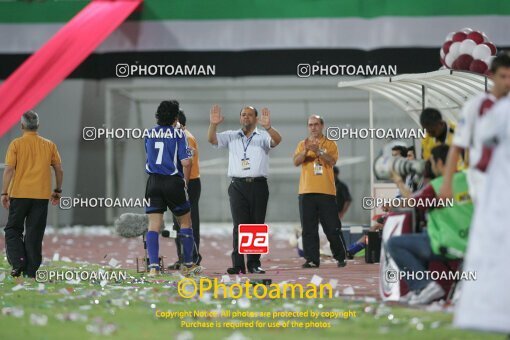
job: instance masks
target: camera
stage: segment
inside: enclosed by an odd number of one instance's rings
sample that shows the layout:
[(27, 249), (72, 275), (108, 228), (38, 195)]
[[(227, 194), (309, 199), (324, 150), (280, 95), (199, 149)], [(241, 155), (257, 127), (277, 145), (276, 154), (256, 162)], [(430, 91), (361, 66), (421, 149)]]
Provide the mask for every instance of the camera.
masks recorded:
[(425, 168), (425, 160), (409, 160), (402, 157), (395, 157), (381, 154), (381, 155), (377, 157), (374, 163), (374, 173), (377, 179), (382, 180), (387, 180), (391, 179), (391, 174), (393, 170), (395, 172), (404, 178), (410, 175), (414, 175), (423, 176)]

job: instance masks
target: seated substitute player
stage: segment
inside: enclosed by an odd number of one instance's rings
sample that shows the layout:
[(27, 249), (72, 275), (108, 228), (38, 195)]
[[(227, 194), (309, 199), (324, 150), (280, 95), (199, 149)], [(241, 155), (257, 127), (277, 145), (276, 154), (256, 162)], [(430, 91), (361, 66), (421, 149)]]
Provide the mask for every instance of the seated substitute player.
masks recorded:
[(437, 177), (418, 192), (411, 196), (417, 201), (421, 200), (424, 204), (417, 205), (416, 209), (428, 212), (427, 228), (424, 232), (391, 237), (386, 244), (386, 248), (400, 270), (407, 272), (406, 281), (410, 292), (401, 298), (401, 302), (407, 302), (411, 305), (428, 304), (444, 296), (445, 292), (438, 283), (416, 273), (426, 271), (431, 260), (448, 258), (452, 259), (462, 257), (466, 249), (469, 230), (473, 213), (473, 205), (469, 195), (465, 170), (458, 172), (453, 176), (452, 184), (454, 197), (452, 206), (447, 206), (438, 199), (436, 208), (425, 202), (436, 200), (440, 188), (444, 180), (443, 176), (449, 147), (445, 144), (434, 147), (431, 151), (431, 162), (432, 170)]
[(180, 269), (184, 276), (201, 273), (201, 267), (193, 264), (193, 252), (194, 244), (190, 213), (190, 204), (187, 193), (187, 183), (189, 179), (191, 153), (188, 147), (186, 135), (183, 130), (174, 128), (173, 125), (177, 119), (179, 110), (179, 103), (174, 100), (161, 102), (156, 112), (157, 125), (151, 129), (151, 135), (145, 139), (146, 161), (146, 171), (149, 175), (146, 188), (145, 198), (151, 201), (145, 212), (149, 215), (149, 225), (146, 237), (150, 271), (148, 276), (156, 276), (160, 273), (159, 252), (159, 231), (163, 221), (163, 214), (168, 207), (177, 218), (181, 229), (179, 235), (183, 249), (184, 266)]

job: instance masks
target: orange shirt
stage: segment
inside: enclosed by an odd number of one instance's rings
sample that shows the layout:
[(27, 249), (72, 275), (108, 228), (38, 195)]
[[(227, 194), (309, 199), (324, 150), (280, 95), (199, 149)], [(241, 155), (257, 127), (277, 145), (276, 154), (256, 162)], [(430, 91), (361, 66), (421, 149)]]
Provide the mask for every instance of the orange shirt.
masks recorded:
[[(333, 167), (326, 164), (323, 160), (319, 160), (317, 155), (313, 151), (308, 151), (304, 161), (301, 166), (301, 172), (299, 186), (299, 194), (318, 193), (336, 196), (336, 191)], [(335, 163), (338, 159), (338, 149), (336, 143), (323, 136), (322, 137), (319, 142), (319, 148), (323, 150), (335, 160)], [(304, 140), (299, 142), (295, 151), (295, 155), (304, 151), (305, 147)], [(316, 175), (314, 169), (314, 164), (318, 162), (322, 165), (322, 175)]]
[(51, 171), (50, 167), (57, 164), (61, 164), (61, 159), (56, 146), (53, 142), (40, 136), (34, 131), (25, 131), (22, 136), (13, 140), (8, 147), (5, 164), (15, 168), (15, 172), (9, 188), (9, 196), (15, 198), (49, 199), (52, 193), (51, 182)]
[(194, 136), (186, 129), (185, 132), (187, 137), (188, 145), (189, 147), (193, 149), (192, 163), (190, 173), (190, 180), (195, 179), (200, 177), (199, 168), (199, 158), (198, 145)]

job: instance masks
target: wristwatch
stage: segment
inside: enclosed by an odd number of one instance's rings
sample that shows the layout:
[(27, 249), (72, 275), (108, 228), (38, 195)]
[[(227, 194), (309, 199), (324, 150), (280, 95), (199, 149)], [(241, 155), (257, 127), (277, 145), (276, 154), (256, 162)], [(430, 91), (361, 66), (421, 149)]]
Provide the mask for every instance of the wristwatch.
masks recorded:
[(62, 193), (62, 189), (54, 189), (53, 191), (56, 193)]

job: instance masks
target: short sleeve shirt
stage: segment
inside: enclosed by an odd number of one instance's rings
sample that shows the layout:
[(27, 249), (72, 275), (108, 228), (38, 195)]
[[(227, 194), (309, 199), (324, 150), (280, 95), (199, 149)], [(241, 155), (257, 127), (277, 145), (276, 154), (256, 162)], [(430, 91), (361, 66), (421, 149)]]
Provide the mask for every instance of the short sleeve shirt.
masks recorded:
[[(326, 164), (323, 160), (319, 160), (318, 155), (311, 151), (308, 151), (304, 161), (301, 166), (301, 172), (299, 186), (299, 194), (318, 193), (336, 196), (335, 180), (333, 167)], [(336, 162), (338, 159), (338, 149), (336, 143), (323, 136), (322, 137), (319, 142), (319, 148), (332, 157)], [(305, 140), (299, 142), (295, 151), (294, 155), (297, 155), (305, 150)], [(323, 170), (321, 175), (316, 175), (314, 169), (316, 163), (320, 163)]]
[[(230, 130), (216, 134), (218, 144), (217, 145), (218, 148), (226, 148), (229, 150), (228, 177), (238, 177), (242, 178), (249, 177), (267, 177), (269, 170), (269, 152), (271, 148), (271, 136), (265, 131), (261, 131), (256, 128), (248, 138), (241, 129), (237, 130)], [(249, 163), (249, 167), (245, 166)]]
[(23, 136), (12, 141), (8, 148), (5, 160), (5, 164), (14, 168), (15, 172), (8, 192), (10, 197), (15, 198), (50, 199), (52, 191), (51, 184), (51, 166), (61, 164), (61, 159), (57, 147), (53, 142), (38, 135), (38, 132), (26, 131)]

